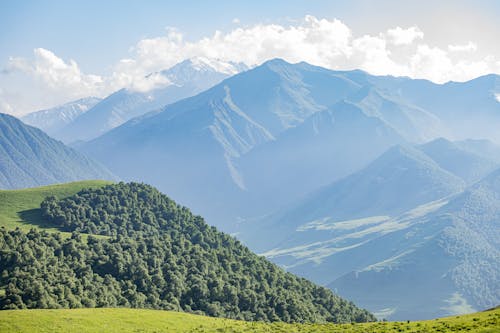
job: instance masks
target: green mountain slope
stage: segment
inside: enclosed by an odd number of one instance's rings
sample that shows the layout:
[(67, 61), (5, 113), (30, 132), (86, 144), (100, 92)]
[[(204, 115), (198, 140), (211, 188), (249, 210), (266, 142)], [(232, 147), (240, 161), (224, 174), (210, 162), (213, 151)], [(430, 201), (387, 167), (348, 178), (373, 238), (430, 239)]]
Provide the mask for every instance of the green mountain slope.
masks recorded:
[(48, 332), (53, 333), (92, 333), (96, 332), (121, 333), (130, 332), (155, 333), (166, 332), (171, 333), (194, 332), (217, 333), (221, 332), (248, 333), (280, 332), (295, 333), (363, 333), (367, 332), (376, 333), (385, 333), (400, 332), (413, 333), (456, 332), (489, 333), (498, 332), (500, 325), (500, 309), (460, 316), (425, 321), (409, 322), (385, 322), (354, 324), (298, 324), (250, 322), (238, 321), (227, 319), (206, 317), (189, 314), (166, 311), (127, 309), (74, 309), (72, 310), (35, 310), (13, 311), (0, 311), (0, 331), (15, 333)]
[(26, 125), (16, 118), (9, 115), (0, 113), (0, 188), (9, 189), (23, 188), (72, 181), (91, 179), (105, 179), (114, 180), (117, 178), (102, 166), (78, 152), (53, 139), (37, 128)]
[[(168, 309), (239, 319), (296, 322), (349, 322), (374, 320), (372, 315), (335, 295), (331, 291), (288, 273), (263, 258), (256, 255), (233, 238), (207, 225), (201, 217), (193, 215), (187, 208), (180, 206), (150, 186), (134, 183), (122, 183), (94, 189), (87, 189), (64, 199), (48, 198), (41, 203), (44, 222), (74, 233), (71, 238), (62, 238), (59, 233), (40, 232), (34, 229), (27, 233), (17, 230), (0, 229), (0, 287), (5, 292), (0, 298), (0, 309), (36, 308), (121, 307)], [(78, 232), (110, 236), (104, 239), (91, 236), (84, 240)]]

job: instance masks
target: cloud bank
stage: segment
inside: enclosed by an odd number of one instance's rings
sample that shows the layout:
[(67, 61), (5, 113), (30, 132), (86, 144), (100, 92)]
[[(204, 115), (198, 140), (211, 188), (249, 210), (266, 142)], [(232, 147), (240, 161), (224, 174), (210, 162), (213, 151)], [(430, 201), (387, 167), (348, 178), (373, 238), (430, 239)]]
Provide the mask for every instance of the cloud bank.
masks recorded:
[[(270, 59), (279, 57), (291, 62), (304, 61), (331, 69), (361, 69), (376, 75), (392, 75), (428, 79), (438, 83), (450, 81), (464, 81), (489, 73), (500, 73), (500, 59), (491, 55), (478, 55), (479, 46), (471, 40), (462, 44), (441, 46), (429, 45), (425, 42), (425, 34), (417, 27), (395, 27), (379, 33), (354, 36), (352, 30), (339, 19), (322, 19), (312, 16), (307, 17), (291, 25), (263, 24), (235, 28), (227, 32), (216, 31), (211, 35), (194, 41), (188, 40), (182, 32), (174, 28), (168, 28), (165, 35), (141, 40), (131, 49), (129, 57), (122, 59), (112, 67), (112, 73), (108, 76), (82, 73), (75, 60), (63, 60), (51, 51), (41, 48), (34, 49), (33, 59), (12, 57), (2, 75), (22, 75), (33, 84), (39, 93), (49, 97), (46, 103), (58, 104), (76, 98), (93, 95), (102, 97), (120, 88), (126, 88), (143, 91), (170, 84), (162, 75), (147, 75), (170, 67), (183, 60), (193, 57), (204, 57), (244, 63), (252, 67)], [(17, 104), (13, 93), (6, 93), (7, 86), (0, 93), (0, 112), (16, 110)], [(28, 92), (24, 98), (30, 98)]]

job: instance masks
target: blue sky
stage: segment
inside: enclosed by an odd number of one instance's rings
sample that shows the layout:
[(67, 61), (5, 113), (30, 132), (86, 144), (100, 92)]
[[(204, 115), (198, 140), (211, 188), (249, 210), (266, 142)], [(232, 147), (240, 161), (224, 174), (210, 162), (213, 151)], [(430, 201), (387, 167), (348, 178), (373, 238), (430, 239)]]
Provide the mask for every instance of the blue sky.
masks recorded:
[(197, 39), (212, 33), (216, 30), (228, 31), (234, 27), (233, 19), (238, 18), (242, 24), (266, 23), (285, 23), (290, 18), (301, 18), (307, 14), (330, 13), (330, 17), (335, 17), (336, 12), (349, 13), (349, 8), (341, 2), (329, 1), (239, 1), (195, 1), (191, 0), (175, 1), (136, 1), (132, 0), (80, 1), (57, 0), (35, 1), (3, 0), (0, 15), (0, 45), (4, 45), (0, 51), (0, 58), (3, 63), (11, 56), (29, 56), (35, 47), (43, 47), (54, 51), (63, 58), (74, 58), (87, 70), (103, 70), (106, 64), (110, 64), (126, 55), (130, 47), (142, 38), (163, 35), (166, 27), (175, 27), (184, 32), (189, 38)]
[[(214, 54), (228, 61), (243, 61), (254, 65), (268, 57), (279, 56), (291, 61), (302, 60), (333, 68), (358, 67), (376, 74), (406, 75), (427, 78), (435, 81), (462, 80), (490, 71), (495, 73), (500, 56), (500, 44), (497, 39), (500, 34), (500, 1), (489, 0), (473, 1), (427, 1), (356, 0), (352, 1), (300, 1), (296, 0), (254, 1), (152, 1), (113, 0), (101, 1), (70, 1), (54, 0), (36, 1), (2, 0), (0, 4), (0, 99), (0, 112), (22, 113), (97, 91), (108, 92), (120, 86), (117, 80), (109, 78), (117, 73), (123, 59), (133, 59), (137, 67), (125, 69), (128, 75), (167, 66), (181, 58), (158, 62), (158, 68), (153, 66), (145, 67), (144, 63), (155, 59), (139, 59), (140, 41), (160, 39), (175, 31), (182, 36), (183, 48), (176, 51), (184, 57)], [(263, 51), (253, 57), (238, 59), (239, 54), (228, 49), (213, 37), (217, 30), (225, 37), (238, 28), (256, 36), (256, 44), (269, 45), (260, 34), (268, 34), (270, 30), (254, 28), (259, 26), (270, 27), (274, 25), (316, 33), (314, 29), (332, 29), (334, 34), (340, 28), (347, 27), (350, 39), (346, 47), (363, 51), (363, 55), (350, 54), (338, 59), (331, 55), (326, 60), (290, 49), (289, 45), (282, 45), (282, 54), (274, 50), (267, 53)], [(62, 82), (45, 82), (39, 67), (48, 62), (57, 63), (59, 59), (77, 71), (87, 85), (80, 90), (76, 85), (71, 92), (60, 88)], [(425, 57), (433, 57), (436, 67), (450, 66), (449, 73), (427, 73), (409, 61), (427, 61)], [(389, 30), (398, 27), (404, 30), (414, 28), (411, 43), (391, 43)], [(386, 52), (390, 59), (383, 59), (375, 48), (380, 48), (380, 43), (387, 43)], [(460, 73), (450, 71), (462, 60)], [(332, 43), (325, 34), (318, 43)], [(209, 47), (203, 46), (202, 38), (211, 39)], [(341, 23), (328, 26), (322, 20)], [(303, 22), (308, 14), (316, 20)], [(98, 81), (101, 86), (94, 88), (88, 87)], [(287, 33), (291, 43), (295, 42), (291, 33)], [(188, 43), (198, 43), (195, 51)], [(160, 49), (166, 41), (157, 40)], [(213, 50), (225, 49), (224, 54)], [(37, 57), (42, 59), (35, 65)]]

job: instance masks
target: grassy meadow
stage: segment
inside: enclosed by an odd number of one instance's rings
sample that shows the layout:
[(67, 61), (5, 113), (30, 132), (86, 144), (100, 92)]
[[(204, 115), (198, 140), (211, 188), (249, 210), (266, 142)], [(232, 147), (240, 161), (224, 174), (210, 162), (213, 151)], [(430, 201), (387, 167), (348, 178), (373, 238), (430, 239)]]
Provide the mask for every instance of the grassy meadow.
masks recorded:
[(54, 195), (59, 199), (73, 195), (85, 188), (95, 188), (104, 186), (111, 183), (110, 181), (94, 180), (82, 181), (32, 188), (16, 190), (0, 190), (0, 227), (4, 227), (8, 229), (14, 229), (18, 227), (23, 230), (26, 231), (32, 228), (40, 228), (49, 231), (57, 231), (57, 229), (43, 224), (40, 214), (40, 203), (48, 196)]
[(314, 332), (325, 333), (381, 333), (396, 332), (419, 333), (475, 332), (480, 333), (500, 333), (500, 308), (483, 312), (424, 321), (406, 322), (384, 322), (357, 324), (297, 324), (248, 322), (202, 316), (184, 313), (166, 311), (139, 309), (111, 308), (94, 309), (21, 310), (7, 311), (0, 311), (0, 332), (23, 333), (45, 332), (50, 333), (95, 333), (99, 332), (116, 333), (132, 332), (139, 333), (155, 333), (166, 332), (170, 333), (195, 332), (219, 333), (223, 332), (244, 333), (278, 332), (285, 333), (310, 333)]

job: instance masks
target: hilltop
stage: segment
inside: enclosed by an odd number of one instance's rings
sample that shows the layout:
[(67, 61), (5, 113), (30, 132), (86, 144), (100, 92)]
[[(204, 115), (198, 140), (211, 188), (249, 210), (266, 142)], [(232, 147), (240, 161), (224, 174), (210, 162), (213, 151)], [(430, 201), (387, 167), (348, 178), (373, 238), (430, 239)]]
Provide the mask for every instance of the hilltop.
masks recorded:
[(53, 226), (44, 222), (41, 216), (40, 205), (43, 200), (48, 196), (54, 196), (60, 199), (73, 195), (86, 188), (96, 188), (111, 184), (111, 181), (93, 180), (82, 181), (31, 188), (15, 190), (0, 190), (0, 227), (13, 230), (17, 228), (27, 231), (32, 228), (38, 228), (46, 230), (56, 231), (60, 230)]

